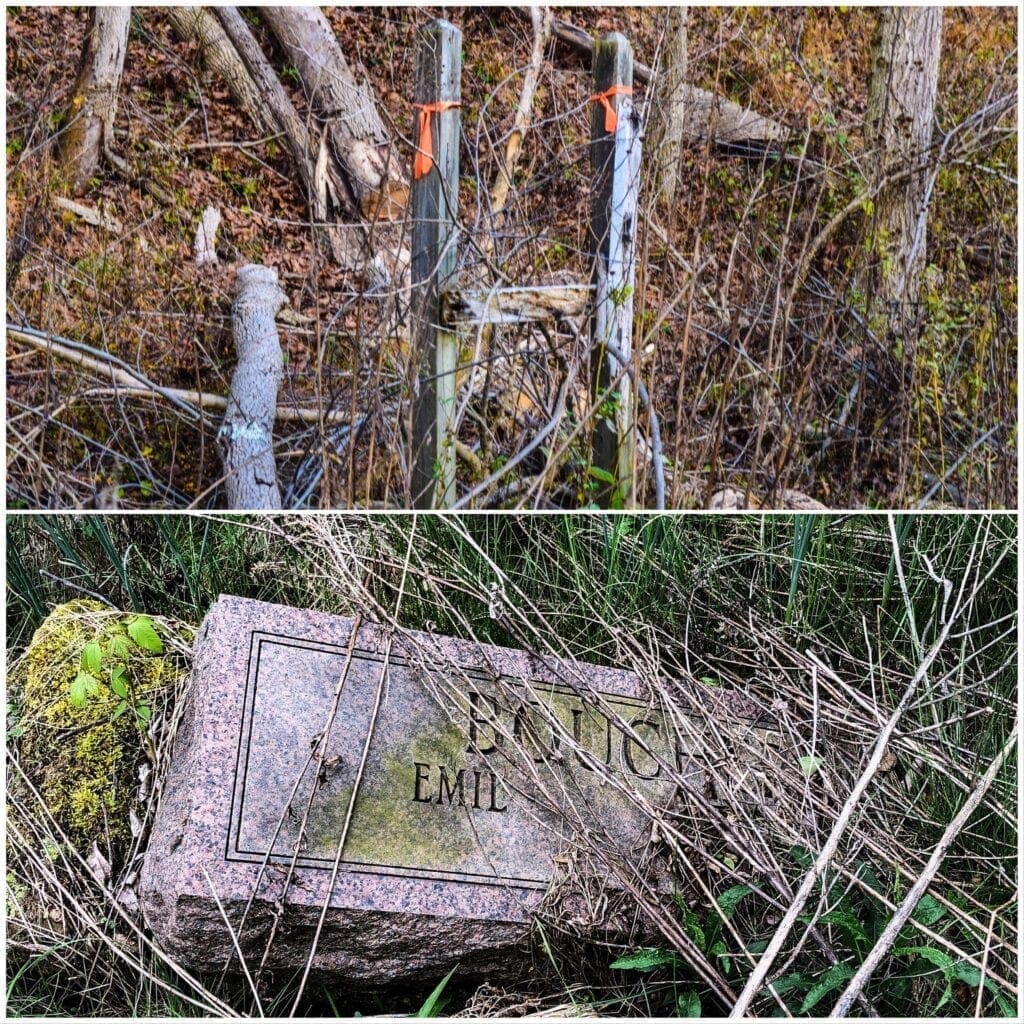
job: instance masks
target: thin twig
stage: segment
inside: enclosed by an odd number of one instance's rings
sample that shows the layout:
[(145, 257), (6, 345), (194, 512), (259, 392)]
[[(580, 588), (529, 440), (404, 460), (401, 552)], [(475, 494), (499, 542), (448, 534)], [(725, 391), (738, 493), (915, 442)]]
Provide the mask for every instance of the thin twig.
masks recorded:
[[(802, 913), (814, 887), (835, 855), (848, 824), (878, 770), (895, 729), (932, 664), (946, 643), (955, 621), (964, 607), (962, 600), (969, 563), (955, 608), (941, 628), (938, 637), (919, 664), (899, 703), (882, 728), (867, 765), (841, 810), (826, 842), (801, 883), (791, 905), (729, 1014), (730, 1020), (745, 1016), (753, 997), (759, 992), (793, 927)], [(894, 559), (902, 577), (902, 564), (893, 515), (888, 517)]]
[(982, 778), (977, 781), (966, 801), (947, 827), (933, 851), (925, 868), (897, 911), (893, 915), (875, 945), (865, 958), (832, 1009), (830, 1016), (834, 1018), (844, 1017), (898, 937), (900, 931), (925, 893), (942, 863), (949, 848), (984, 798), (993, 781), (1017, 743), (1017, 724), (1020, 719), (1015, 719), (1006, 742)]
[[(200, 410), (225, 411), (229, 400), (223, 395), (192, 390), (165, 387), (154, 382), (109, 353), (60, 336), (33, 332), (8, 324), (6, 329), (8, 335), (37, 349), (110, 378), (119, 386), (113, 389), (94, 388), (77, 395), (65, 396), (65, 406), (78, 399), (113, 394), (129, 397), (163, 397), (188, 413), (194, 419), (206, 421)], [(330, 411), (321, 412), (312, 408), (277, 406), (275, 415), (278, 422), (318, 423), (322, 421), (328, 425), (347, 424), (350, 419), (348, 412)]]
[[(388, 634), (373, 708), (367, 729), (361, 759), (354, 780), (332, 868), (331, 877), (312, 941), (304, 970), (291, 1011), (291, 1017), (296, 1015), (314, 960), (319, 941), (334, 891), (344, 849), (367, 761), (386, 681), (388, 677), (393, 634)], [(408, 540), (405, 562), (396, 600), (394, 616), (398, 619), (404, 595), (408, 569), (416, 530), (417, 520), (414, 512)]]
[(247, 983), (255, 1001), (259, 1017), (263, 1019), (265, 1015), (258, 992), (240, 947), (236, 930), (232, 928), (228, 917), (211, 878), (204, 863), (201, 868), (215, 903), (224, 923), (225, 927), (229, 934)]

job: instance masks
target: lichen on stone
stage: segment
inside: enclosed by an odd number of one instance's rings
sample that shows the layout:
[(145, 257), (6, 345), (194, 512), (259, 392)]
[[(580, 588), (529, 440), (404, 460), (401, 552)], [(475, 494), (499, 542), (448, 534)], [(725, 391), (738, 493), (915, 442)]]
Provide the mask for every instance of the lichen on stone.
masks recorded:
[[(151, 709), (159, 693), (172, 691), (185, 672), (180, 655), (165, 648), (160, 654), (148, 651), (130, 638), (126, 627), (139, 616), (113, 611), (95, 601), (79, 600), (56, 606), (36, 632), (10, 683), (20, 698), (20, 722), (23, 728), (18, 762), (58, 825), (79, 850), (88, 849), (95, 840), (106, 850), (131, 840), (130, 812), (138, 787), (138, 767), (146, 755), (145, 726), (133, 708)], [(99, 645), (99, 669), (88, 673), (97, 682), (84, 699), (72, 691), (75, 679), (84, 669), (83, 652), (90, 643)], [(111, 671), (120, 666), (131, 697), (126, 703), (111, 687)], [(191, 641), (191, 627), (161, 621), (161, 630), (176, 629), (180, 640)]]
[[(442, 729), (426, 732), (415, 730), (406, 748), (394, 756), (382, 756), (379, 763), (363, 780), (360, 796), (357, 800), (345, 846), (346, 861), (377, 863), (411, 867), (442, 858), (450, 869), (458, 871), (463, 861), (472, 857), (476, 846), (465, 808), (451, 807), (445, 812), (423, 814), (423, 805), (412, 802), (416, 762), (446, 766), (454, 774), (461, 765), (467, 741), (464, 733), (454, 723), (447, 723)], [(313, 855), (333, 860), (353, 791), (350, 783), (333, 790), (327, 789), (314, 803), (307, 833)]]

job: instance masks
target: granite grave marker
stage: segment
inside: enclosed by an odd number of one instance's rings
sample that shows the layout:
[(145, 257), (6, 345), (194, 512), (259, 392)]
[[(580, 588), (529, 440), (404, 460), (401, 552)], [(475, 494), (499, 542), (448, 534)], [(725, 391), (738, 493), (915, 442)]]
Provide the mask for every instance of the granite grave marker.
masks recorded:
[(232, 932), (250, 964), (258, 964), (273, 933), (267, 964), (292, 968), (305, 964), (324, 904), (328, 904), (312, 965), (367, 982), (436, 973), (459, 961), (484, 973), (524, 939), (533, 909), (549, 886), (558, 856), (572, 847), (576, 828), (591, 827), (628, 854), (647, 840), (650, 823), (622, 795), (618, 782), (637, 787), (651, 803), (664, 805), (673, 794), (664, 769), (673, 762), (671, 731), (630, 673), (414, 631), (395, 631), (343, 617), (222, 596), (207, 615), (196, 641), (192, 685), (142, 873), (140, 895), (147, 921), (168, 953), (198, 970), (238, 966)]

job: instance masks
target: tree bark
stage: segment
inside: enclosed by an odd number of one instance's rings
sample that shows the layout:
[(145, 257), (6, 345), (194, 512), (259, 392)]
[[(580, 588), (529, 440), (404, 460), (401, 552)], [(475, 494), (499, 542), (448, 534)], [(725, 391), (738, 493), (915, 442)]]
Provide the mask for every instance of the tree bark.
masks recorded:
[[(206, 65), (223, 76), (234, 97), (261, 129), (282, 135), (305, 189), (312, 218), (326, 231), (334, 259), (343, 268), (352, 269), (366, 265), (367, 243), (372, 241), (372, 273), (401, 289), (407, 282), (409, 255), (401, 243), (401, 230), (366, 232), (363, 220), (400, 220), (407, 201), (409, 185), (367, 88), (358, 84), (349, 70), (329, 24), (317, 8), (263, 8), (263, 13), (294, 65), (324, 132), (302, 119), (236, 7), (215, 8), (216, 17), (198, 9), (171, 8), (171, 20), (178, 34), (200, 40)], [(338, 212), (354, 225), (336, 223)]]
[(665, 41), (654, 106), (654, 119), (653, 176), (657, 193), (667, 206), (675, 200), (681, 148), (686, 124), (686, 90), (688, 71), (688, 40), (687, 36), (688, 6), (668, 7)]
[(282, 129), (266, 106), (263, 97), (231, 42), (216, 19), (204, 7), (169, 7), (166, 12), (176, 34), (183, 40), (193, 39), (200, 45), (200, 59), (203, 67), (219, 76), (226, 84), (239, 108), (247, 114), (262, 134), (276, 134)]
[(908, 167), (918, 167), (905, 181), (882, 190), (875, 203), (871, 248), (878, 258), (871, 287), (876, 298), (897, 315), (888, 326), (907, 342), (915, 332), (920, 275), (924, 266), (927, 211), (924, 205), (928, 173), (924, 164), (932, 136), (942, 32), (942, 9), (937, 7), (889, 7), (882, 10), (873, 48), (865, 137), (869, 160), (879, 176)]
[(240, 268), (237, 276), (236, 295), (232, 310), (234, 339), (239, 356), (232, 379), (225, 418), (217, 436), (224, 467), (227, 507), (234, 509), (280, 509), (281, 501), (273, 450), (273, 430), (278, 392), (283, 372), (283, 357), (275, 323), (276, 314), (288, 299), (278, 284), (277, 271), (262, 265), (249, 264)]
[(280, 126), (307, 193), (307, 201), (314, 218), (321, 223), (327, 222), (327, 181), (318, 179), (313, 158), (319, 147), (314, 145), (305, 124), (298, 115), (287, 94), (236, 7), (217, 7), (216, 15), (227, 37), (231, 42), (258, 89), (262, 102), (267, 106)]
[(131, 9), (127, 7), (93, 7), (90, 11), (90, 22), (82, 52), (73, 94), (68, 110), (68, 124), (63, 133), (60, 154), (61, 163), (69, 175), (74, 194), (82, 194), (87, 187), (89, 180), (96, 176), (104, 150), (110, 145), (120, 83), (127, 47)]
[(259, 12), (275, 35), (297, 72), (312, 109), (323, 123), (335, 158), (343, 170), (349, 204), (357, 214), (368, 220), (401, 220), (408, 200), (408, 181), (367, 84), (356, 81), (328, 21), (318, 7), (291, 6), (267, 6)]

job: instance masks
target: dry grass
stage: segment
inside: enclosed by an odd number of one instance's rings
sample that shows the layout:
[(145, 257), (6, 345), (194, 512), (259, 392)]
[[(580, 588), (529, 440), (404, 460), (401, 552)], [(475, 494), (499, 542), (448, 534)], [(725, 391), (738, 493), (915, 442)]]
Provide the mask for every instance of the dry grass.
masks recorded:
[[(565, 681), (590, 701), (585, 661), (633, 670), (652, 706), (699, 761), (702, 776), (663, 761), (674, 796), (659, 805), (621, 774), (607, 778), (650, 824), (627, 857), (577, 799), (568, 802), (577, 843), (538, 910), (533, 946), (548, 982), (459, 994), (479, 1014), (584, 1012), (605, 1015), (661, 1015), (698, 996), (705, 1016), (727, 1012), (780, 936), (769, 978), (778, 994), (754, 985), (752, 1012), (798, 1012), (824, 978), (839, 979), (815, 1006), (827, 1010), (875, 946), (882, 955), (853, 1013), (965, 1015), (1007, 1013), (1017, 1004), (1016, 848), (1016, 592), (1013, 518), (827, 519), (666, 520), (613, 517), (496, 519), (348, 517), (177, 524), (177, 551), (213, 525), (207, 557), (227, 552), (212, 587), (272, 598), (295, 582), (316, 606), (392, 624), (525, 647), (543, 658), (566, 659)], [(101, 886), (20, 780), (17, 757), (10, 761), (9, 894), (36, 904), (13, 914), (9, 961), (23, 972), (13, 989), (18, 1006), (36, 1011), (54, 998), (46, 978), (74, 980), (78, 1012), (196, 1012), (189, 1006), (255, 1012), (245, 981), (194, 980), (160, 958), (117, 896), (135, 861), (113, 858), (116, 874)], [(297, 1000), (295, 982), (268, 975), (257, 982), (266, 1012), (287, 1013)], [(562, 803), (558, 771), (531, 758), (533, 798), (554, 809)], [(459, 671), (420, 651), (439, 698), (459, 689)], [(45, 562), (46, 538), (24, 522), (17, 546), (26, 567)], [(888, 949), (877, 943), (917, 882), (924, 894)], [(636, 950), (657, 950), (657, 969), (609, 971), (611, 960)], [(778, 734), (770, 746), (740, 729), (732, 715), (738, 706)], [(311, 983), (297, 1012), (327, 1012), (324, 993)], [(347, 1008), (374, 1009), (371, 996), (334, 993)], [(383, 1010), (397, 1011), (416, 997), (397, 994)], [(956, 816), (974, 797), (979, 805), (964, 821)], [(245, 558), (231, 556), (241, 537), (248, 546)], [(107, 520), (115, 546), (121, 525)], [(102, 587), (117, 598), (117, 578)], [(149, 548), (151, 570), (163, 556)], [(562, 729), (563, 752), (575, 741)]]

